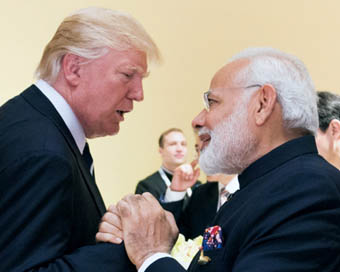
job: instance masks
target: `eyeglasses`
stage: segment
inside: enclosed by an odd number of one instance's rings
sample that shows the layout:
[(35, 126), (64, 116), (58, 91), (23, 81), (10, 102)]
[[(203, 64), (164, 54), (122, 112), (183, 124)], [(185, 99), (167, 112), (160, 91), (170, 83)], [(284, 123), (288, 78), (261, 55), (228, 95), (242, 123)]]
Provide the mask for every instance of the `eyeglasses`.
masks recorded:
[[(211, 92), (210, 90), (206, 92), (204, 92), (203, 97), (205, 107), (207, 111), (209, 111), (211, 106), (211, 102), (213, 102), (213, 100), (209, 99), (209, 95)], [(259, 84), (256, 84), (252, 85), (244, 87), (225, 88), (228, 89), (245, 89), (257, 87), (259, 88), (263, 86)]]

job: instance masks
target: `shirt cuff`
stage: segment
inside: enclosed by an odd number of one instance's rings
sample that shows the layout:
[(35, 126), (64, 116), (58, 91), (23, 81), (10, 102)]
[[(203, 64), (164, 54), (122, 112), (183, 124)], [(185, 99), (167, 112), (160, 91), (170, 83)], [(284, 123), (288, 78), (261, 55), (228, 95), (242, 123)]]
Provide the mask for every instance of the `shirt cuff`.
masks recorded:
[(186, 191), (172, 191), (170, 187), (168, 187), (165, 194), (164, 198), (164, 202), (166, 203), (170, 202), (179, 201), (185, 198)]
[(170, 254), (164, 253), (155, 253), (146, 259), (142, 265), (138, 270), (138, 272), (144, 272), (151, 264), (155, 262), (159, 259), (167, 257), (173, 258), (172, 257)]

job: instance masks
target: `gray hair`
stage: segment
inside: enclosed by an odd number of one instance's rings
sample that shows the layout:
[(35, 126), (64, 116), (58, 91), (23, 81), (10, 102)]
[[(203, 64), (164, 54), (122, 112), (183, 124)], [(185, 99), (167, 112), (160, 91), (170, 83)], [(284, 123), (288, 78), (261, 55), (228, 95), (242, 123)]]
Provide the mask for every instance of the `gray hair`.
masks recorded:
[(319, 126), (320, 130), (324, 132), (328, 129), (329, 125), (332, 120), (336, 119), (340, 121), (340, 96), (326, 91), (321, 91), (317, 93), (318, 95), (318, 108), (319, 122)]
[(149, 61), (160, 61), (160, 54), (158, 48), (141, 24), (128, 14), (118, 11), (114, 11), (109, 9), (90, 7), (75, 12), (63, 20), (52, 39), (46, 46), (41, 60), (36, 70), (36, 77), (43, 79), (52, 84), (54, 83), (60, 70), (62, 60), (65, 54), (70, 53), (89, 59), (96, 59), (101, 57), (108, 53), (108, 47), (120, 51), (132, 49), (146, 53), (147, 57)]
[(304, 134), (315, 134), (318, 128), (317, 99), (314, 85), (304, 63), (294, 56), (272, 48), (249, 48), (232, 57), (231, 62), (241, 59), (245, 59), (249, 60), (249, 64), (240, 71), (236, 79), (240, 83), (249, 85), (256, 84), (262, 85), (266, 84), (270, 84), (276, 89), (278, 100), (282, 108), (282, 112), (285, 128), (295, 130)]

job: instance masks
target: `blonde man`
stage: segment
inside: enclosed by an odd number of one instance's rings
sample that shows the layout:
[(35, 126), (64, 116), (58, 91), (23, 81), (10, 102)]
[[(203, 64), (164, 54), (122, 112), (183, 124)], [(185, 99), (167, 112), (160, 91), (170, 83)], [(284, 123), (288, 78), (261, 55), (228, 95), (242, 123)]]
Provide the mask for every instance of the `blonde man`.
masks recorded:
[(123, 245), (96, 244), (95, 235), (101, 217), (105, 211), (105, 206), (94, 179), (93, 166), (86, 139), (115, 134), (119, 132), (119, 125), (124, 119), (124, 115), (132, 110), (134, 101), (143, 101), (142, 79), (148, 74), (148, 62), (159, 59), (158, 49), (152, 39), (138, 22), (128, 14), (101, 8), (87, 8), (75, 12), (64, 20), (51, 40), (46, 47), (36, 73), (39, 81), (3, 105), (0, 109), (1, 152), (0, 165), (1, 178), (0, 189), (0, 224), (2, 230), (0, 236), (0, 263), (1, 271), (92, 271), (135, 271), (128, 260)]

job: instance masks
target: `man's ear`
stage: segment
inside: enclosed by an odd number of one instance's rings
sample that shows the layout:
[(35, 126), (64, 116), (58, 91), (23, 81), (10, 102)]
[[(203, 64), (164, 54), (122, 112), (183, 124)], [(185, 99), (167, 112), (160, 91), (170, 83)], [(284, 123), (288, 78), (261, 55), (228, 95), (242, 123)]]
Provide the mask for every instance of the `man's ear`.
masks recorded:
[(159, 152), (162, 156), (163, 151), (163, 148), (161, 147), (159, 147)]
[(277, 100), (277, 96), (275, 88), (271, 85), (267, 84), (265, 84), (260, 89), (255, 97), (256, 101), (255, 102), (255, 110), (254, 114), (256, 125), (260, 126), (264, 124), (268, 119), (271, 115), (275, 107), (276, 102)]
[(327, 132), (329, 135), (333, 140), (334, 141), (340, 141), (340, 121), (337, 119), (333, 119), (330, 123), (327, 129)]
[(79, 84), (80, 80), (80, 75), (79, 70), (81, 65), (80, 64), (82, 58), (76, 55), (69, 53), (67, 53), (63, 58), (62, 62), (62, 66), (65, 79), (71, 86), (76, 86)]

